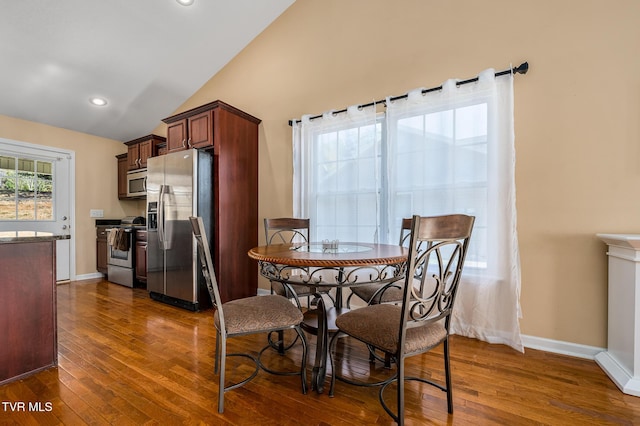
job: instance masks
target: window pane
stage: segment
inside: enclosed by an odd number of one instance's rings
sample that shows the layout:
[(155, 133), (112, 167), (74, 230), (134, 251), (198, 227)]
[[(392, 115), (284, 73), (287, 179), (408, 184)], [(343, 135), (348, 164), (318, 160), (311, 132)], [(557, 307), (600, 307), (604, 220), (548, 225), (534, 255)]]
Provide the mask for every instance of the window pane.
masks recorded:
[(311, 234), (315, 240), (365, 241), (373, 241), (378, 224), (378, 214), (377, 203), (379, 195), (378, 181), (381, 125), (378, 123), (344, 128), (340, 130), (317, 134), (314, 141), (310, 167), (311, 185), (310, 193), (312, 225)]
[(52, 202), (53, 188), (52, 175), (45, 173), (37, 173), (37, 202), (36, 206), (37, 214), (37, 220), (54, 220), (53, 213)]
[[(488, 155), (487, 148), (487, 105), (482, 103), (399, 119), (395, 128), (397, 145), (394, 150), (395, 156), (387, 160), (392, 164), (394, 188), (395, 193), (389, 194), (395, 217), (388, 219), (392, 230), (399, 229), (401, 219), (415, 214), (426, 215), (436, 215), (459, 213), (474, 215), (479, 218), (485, 218), (487, 213)], [(486, 265), (487, 251), (486, 224), (481, 224), (481, 219), (476, 222), (474, 230), (474, 245), (471, 256), (478, 265)]]
[(487, 133), (487, 104), (484, 103), (456, 109), (456, 125), (455, 132), (457, 140), (462, 140), (481, 136), (486, 137)]
[(53, 220), (53, 213), (52, 209), (53, 201), (53, 166), (50, 162), (14, 157), (0, 156), (0, 219), (5, 220)]
[(17, 217), (16, 190), (17, 184), (16, 163), (16, 159), (12, 157), (0, 156), (0, 219), (7, 220), (15, 220)]
[(443, 140), (450, 140), (454, 137), (453, 128), (453, 110), (446, 110), (428, 114), (424, 116), (426, 132), (434, 137), (436, 136)]

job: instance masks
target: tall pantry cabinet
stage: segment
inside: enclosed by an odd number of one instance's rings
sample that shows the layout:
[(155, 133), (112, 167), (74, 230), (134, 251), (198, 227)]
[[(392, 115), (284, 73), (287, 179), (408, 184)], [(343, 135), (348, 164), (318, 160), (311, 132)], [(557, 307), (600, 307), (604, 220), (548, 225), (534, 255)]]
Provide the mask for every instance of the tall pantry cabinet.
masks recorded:
[(213, 217), (211, 222), (213, 230), (209, 238), (216, 276), (223, 302), (230, 300), (257, 295), (257, 263), (248, 257), (247, 252), (258, 244), (258, 127), (261, 120), (221, 101), (215, 101), (161, 120), (167, 124), (167, 152), (174, 152), (191, 148), (206, 149), (213, 152), (213, 176), (211, 176), (211, 193), (214, 203)]

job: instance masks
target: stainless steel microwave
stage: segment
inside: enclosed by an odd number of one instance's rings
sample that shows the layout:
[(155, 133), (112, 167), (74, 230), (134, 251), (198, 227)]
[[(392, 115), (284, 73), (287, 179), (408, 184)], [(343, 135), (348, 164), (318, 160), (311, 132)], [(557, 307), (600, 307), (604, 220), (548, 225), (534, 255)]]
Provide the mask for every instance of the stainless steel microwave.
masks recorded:
[(127, 173), (127, 197), (146, 197), (146, 188), (147, 173), (146, 169), (144, 170), (131, 171)]

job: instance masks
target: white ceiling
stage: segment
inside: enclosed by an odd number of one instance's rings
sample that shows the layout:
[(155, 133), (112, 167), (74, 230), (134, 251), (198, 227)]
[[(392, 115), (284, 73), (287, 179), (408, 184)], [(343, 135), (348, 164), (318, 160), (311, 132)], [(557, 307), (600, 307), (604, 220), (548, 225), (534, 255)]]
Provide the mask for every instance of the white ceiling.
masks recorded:
[[(192, 6), (186, 7), (171, 0), (21, 0), (3, 1), (0, 7), (0, 114), (123, 141), (134, 139), (148, 134), (166, 117), (170, 115), (296, 0), (196, 0)], [(102, 96), (109, 102), (107, 107), (91, 106), (88, 101), (91, 96)]]

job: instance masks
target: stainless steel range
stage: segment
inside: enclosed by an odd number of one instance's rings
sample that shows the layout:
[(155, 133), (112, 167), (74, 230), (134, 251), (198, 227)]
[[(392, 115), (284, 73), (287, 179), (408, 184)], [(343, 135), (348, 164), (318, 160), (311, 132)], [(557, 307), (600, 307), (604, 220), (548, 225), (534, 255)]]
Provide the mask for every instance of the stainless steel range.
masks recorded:
[(134, 287), (135, 283), (135, 230), (141, 228), (145, 228), (145, 218), (138, 216), (129, 216), (122, 219), (120, 224), (107, 229), (107, 238), (108, 258), (107, 256), (108, 278), (109, 281), (129, 287)]

